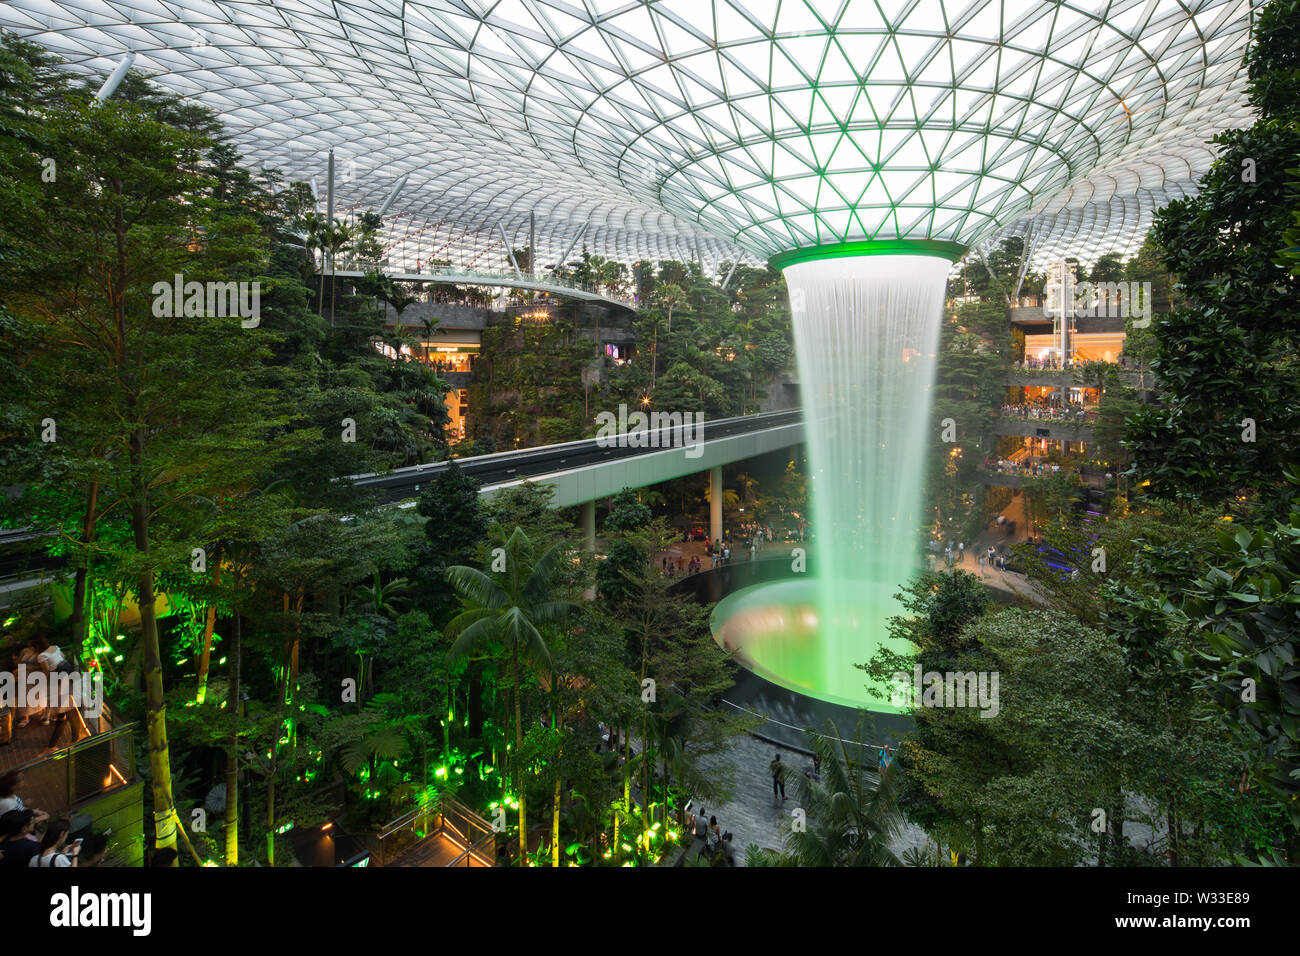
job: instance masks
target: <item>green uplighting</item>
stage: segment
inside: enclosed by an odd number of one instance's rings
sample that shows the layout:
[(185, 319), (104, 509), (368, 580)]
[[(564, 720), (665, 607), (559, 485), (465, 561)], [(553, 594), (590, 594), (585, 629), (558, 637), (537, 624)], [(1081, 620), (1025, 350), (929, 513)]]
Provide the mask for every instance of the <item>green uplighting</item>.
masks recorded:
[(800, 248), (772, 256), (768, 261), (772, 269), (781, 270), (796, 263), (829, 259), (881, 255), (913, 255), (932, 256), (956, 262), (967, 253), (968, 247), (959, 243), (941, 240), (919, 239), (881, 239), (833, 243)]
[(894, 596), (920, 566), (920, 535), (926, 452), (932, 427), (929, 414), (946, 278), (951, 262), (964, 248), (954, 243), (925, 240), (894, 240), (878, 242), (847, 242), (800, 249), (774, 257), (771, 264), (783, 269), (790, 290), (810, 471), (808, 487), (813, 516), (812, 574), (742, 590), (718, 603), (713, 619), (715, 637), (755, 672), (779, 685), (825, 700), (877, 710), (896, 710), (868, 695), (860, 667), (882, 651), (906, 652), (891, 635), (889, 620), (905, 611)]

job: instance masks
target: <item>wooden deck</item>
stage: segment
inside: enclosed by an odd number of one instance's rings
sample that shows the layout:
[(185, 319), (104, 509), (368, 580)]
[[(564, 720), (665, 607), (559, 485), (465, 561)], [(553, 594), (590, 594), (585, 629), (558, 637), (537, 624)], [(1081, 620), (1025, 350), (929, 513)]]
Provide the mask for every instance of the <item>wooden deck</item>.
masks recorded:
[(81, 733), (82, 727), (78, 725), (75, 736), (69, 721), (65, 720), (43, 726), (38, 719), (33, 719), (27, 728), (19, 728), (17, 718), (13, 723), (13, 735), (10, 743), (0, 746), (0, 773), (12, 769), (89, 736), (89, 733)]
[[(44, 725), (36, 718), (26, 728), (20, 728), (15, 720), (11, 742), (0, 746), (0, 772), (24, 767), (19, 795), (27, 807), (40, 808), (56, 814), (66, 812), (77, 803), (129, 783), (128, 777), (133, 777), (130, 758), (114, 760), (120, 746), (130, 747), (130, 738), (112, 739), (110, 722), (102, 718), (97, 723), (108, 725), (108, 730), (93, 734), (78, 714)], [(94, 741), (98, 737), (105, 737), (104, 747), (95, 746)], [(81, 747), (74, 755), (68, 748), (78, 743)]]

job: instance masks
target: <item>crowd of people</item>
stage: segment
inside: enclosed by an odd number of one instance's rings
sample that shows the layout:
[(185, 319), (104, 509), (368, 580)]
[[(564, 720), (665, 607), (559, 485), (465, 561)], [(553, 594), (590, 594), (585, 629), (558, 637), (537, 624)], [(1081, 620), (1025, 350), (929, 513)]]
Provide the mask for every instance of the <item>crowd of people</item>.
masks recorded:
[[(11, 742), (13, 733), (35, 723), (45, 726), (53, 725), (46, 750), (54, 749), (66, 725), (70, 728), (69, 744), (90, 735), (84, 719), (72, 701), (59, 698), (52, 693), (55, 682), (49, 678), (62, 674), (76, 673), (75, 663), (57, 645), (51, 644), (45, 636), (37, 634), (31, 637), (23, 647), (6, 655), (7, 661), (0, 667), (14, 674), (14, 686), (26, 688), (23, 699), (15, 701), (15, 707), (0, 710), (0, 746)], [(46, 679), (35, 684), (43, 690), (40, 694), (32, 693), (32, 677), (38, 673)], [(21, 672), (27, 676), (19, 680)]]
[(109, 844), (109, 834), (95, 833), (87, 825), (75, 837), (69, 820), (51, 820), (49, 814), (38, 808), (26, 807), (18, 791), (22, 785), (23, 775), (20, 771), (11, 771), (0, 777), (0, 868), (44, 867), (49, 868), (87, 867), (100, 864), (106, 856)]
[(703, 843), (702, 853), (712, 862), (731, 866), (735, 865), (732, 843), (733, 837), (731, 833), (722, 829), (719, 824), (716, 815), (709, 815), (706, 820), (704, 806), (695, 811), (689, 802), (685, 811), (687, 832), (695, 839)]
[(1078, 402), (1056, 403), (1040, 403), (1014, 404), (1006, 403), (1001, 406), (1000, 414), (1004, 417), (1017, 418), (1027, 420), (1034, 420), (1080, 422), (1095, 419), (1096, 409)]
[(437, 360), (427, 363), (432, 370), (440, 374), (445, 373), (459, 372), (469, 370), (446, 361)]
[(806, 523), (801, 517), (796, 524), (780, 532), (770, 524), (755, 521), (743, 522), (733, 531), (729, 531), (716, 541), (700, 530), (684, 535), (687, 541), (704, 541), (704, 555), (687, 556), (671, 551), (659, 557), (661, 570), (669, 576), (698, 573), (705, 569), (706, 558), (710, 569), (731, 564), (735, 560), (756, 560), (760, 551), (765, 547), (781, 541), (786, 544), (803, 542), (808, 532)]
[(1041, 477), (1046, 475), (1059, 473), (1062, 467), (1058, 463), (1047, 463), (1036, 460), (1025, 459), (1019, 460), (1000, 458), (998, 459), (986, 459), (985, 464), (986, 469), (1002, 474), (1020, 475), (1026, 477)]
[(1026, 355), (1024, 361), (1015, 363), (1015, 368), (1023, 370), (1061, 370), (1073, 367), (1074, 363), (1072, 359), (1064, 359), (1059, 355), (1050, 355), (1042, 357), (1037, 357)]
[(661, 567), (665, 574), (671, 577), (681, 574), (696, 574), (702, 569), (702, 560), (697, 554), (687, 558), (681, 555), (664, 555), (661, 559)]

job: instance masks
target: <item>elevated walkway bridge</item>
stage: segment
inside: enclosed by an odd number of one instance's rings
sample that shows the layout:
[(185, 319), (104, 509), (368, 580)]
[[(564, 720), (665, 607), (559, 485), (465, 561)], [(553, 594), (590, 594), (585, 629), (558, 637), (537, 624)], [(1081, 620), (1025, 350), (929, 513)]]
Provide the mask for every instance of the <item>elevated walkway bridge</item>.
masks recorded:
[[(430, 283), (487, 286), (545, 293), (555, 296), (600, 303), (615, 308), (634, 311), (639, 307), (636, 300), (612, 296), (574, 282), (570, 282), (554, 277), (540, 278), (509, 272), (446, 269), (424, 272), (393, 273), (381, 270), (386, 278), (403, 283)], [(368, 273), (358, 270), (340, 270), (325, 272), (322, 276), (356, 279), (362, 278)]]
[[(708, 470), (716, 503), (721, 501), (721, 466), (799, 444), (804, 440), (802, 411), (790, 410), (702, 422), (678, 429), (671, 427), (454, 460), (458, 467), (481, 483), (481, 494), (490, 494), (529, 480), (555, 488), (555, 507), (589, 506), (583, 520), (588, 540), (594, 539), (594, 502), (628, 488), (639, 488)], [(25, 592), (60, 578), (67, 559), (50, 554), (45, 546), (50, 534), (23, 529), (0, 532), (0, 608), (19, 604)], [(411, 508), (425, 486), (451, 464), (446, 461), (392, 470), (385, 473), (347, 476), (359, 486), (373, 491), (381, 503)], [(713, 517), (721, 524), (720, 508)]]
[[(457, 467), (480, 482), (483, 495), (529, 480), (554, 487), (556, 507), (572, 507), (616, 494), (623, 489), (644, 487), (695, 473), (717, 470), (725, 465), (798, 444), (804, 440), (802, 411), (790, 410), (702, 422), (700, 427), (664, 428), (455, 460)], [(356, 485), (373, 490), (383, 503), (398, 503), (417, 498), (424, 486), (451, 465), (446, 461), (398, 469), (380, 474), (350, 476)]]

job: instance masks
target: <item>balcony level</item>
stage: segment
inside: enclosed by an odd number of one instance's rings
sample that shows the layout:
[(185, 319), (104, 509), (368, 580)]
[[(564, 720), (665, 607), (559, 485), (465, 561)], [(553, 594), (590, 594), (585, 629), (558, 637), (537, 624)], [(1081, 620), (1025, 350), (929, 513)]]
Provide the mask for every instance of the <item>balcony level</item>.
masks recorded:
[(75, 711), (45, 726), (35, 716), (26, 727), (20, 727), (17, 713), (4, 712), (0, 718), (13, 727), (10, 743), (0, 746), (0, 772), (19, 771), (24, 775), (19, 793), (27, 807), (45, 811), (53, 819), (67, 819), (75, 835), (90, 830), (101, 834), (111, 830), (108, 855), (102, 865), (141, 866), (144, 846), (143, 783), (135, 771), (135, 723), (119, 723), (105, 704), (98, 716), (88, 717)]

